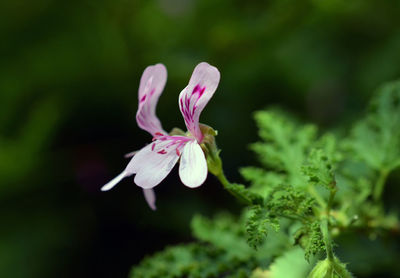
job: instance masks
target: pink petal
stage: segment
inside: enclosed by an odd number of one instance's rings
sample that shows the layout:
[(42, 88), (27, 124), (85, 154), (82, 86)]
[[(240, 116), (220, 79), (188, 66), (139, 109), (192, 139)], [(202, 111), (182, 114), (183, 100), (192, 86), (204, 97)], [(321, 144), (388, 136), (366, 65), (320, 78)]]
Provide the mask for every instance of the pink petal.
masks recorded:
[(160, 183), (170, 172), (178, 160), (180, 155), (178, 149), (183, 146), (186, 142), (182, 142), (179, 140), (173, 141), (177, 138), (181, 138), (183, 136), (165, 136), (171, 139), (160, 140), (162, 139), (157, 140), (140, 150), (132, 159), (125, 170), (129, 174), (136, 174), (134, 181), (139, 186), (146, 189), (152, 188)]
[(101, 188), (101, 191), (107, 191), (111, 189), (117, 184), (124, 178), (131, 175), (129, 175), (125, 170), (123, 172), (106, 184)]
[(199, 127), (199, 118), (202, 111), (214, 93), (218, 85), (220, 78), (220, 74), (218, 69), (204, 62), (202, 62), (196, 66), (187, 87), (179, 94), (179, 103), (180, 109), (185, 121), (187, 128), (200, 144), (202, 142), (203, 136)]
[(165, 85), (167, 77), (167, 70), (163, 64), (156, 64), (156, 65), (147, 67), (143, 73), (140, 83), (138, 96), (139, 100), (139, 104), (138, 109), (136, 116), (136, 120), (139, 127), (147, 131), (153, 135), (157, 132), (165, 133), (162, 128), (161, 124), (155, 113), (157, 103)]
[(197, 187), (204, 183), (208, 172), (206, 159), (204, 154), (198, 142), (194, 140), (187, 143), (184, 148), (182, 154), (180, 162), (179, 173), (181, 181), (187, 186), (193, 188)]
[(143, 191), (145, 199), (149, 206), (152, 210), (156, 210), (155, 202), (156, 198), (155, 194), (153, 189), (143, 189)]

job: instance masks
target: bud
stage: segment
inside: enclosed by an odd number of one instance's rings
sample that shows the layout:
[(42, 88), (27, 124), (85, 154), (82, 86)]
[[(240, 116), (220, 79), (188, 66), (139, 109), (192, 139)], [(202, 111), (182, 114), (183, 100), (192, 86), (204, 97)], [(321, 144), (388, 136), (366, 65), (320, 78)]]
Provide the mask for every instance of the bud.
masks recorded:
[(319, 261), (309, 275), (308, 278), (351, 278), (353, 277), (350, 272), (347, 271), (346, 266), (345, 264), (340, 262), (338, 258), (334, 257), (333, 260), (329, 260), (328, 258), (322, 261)]

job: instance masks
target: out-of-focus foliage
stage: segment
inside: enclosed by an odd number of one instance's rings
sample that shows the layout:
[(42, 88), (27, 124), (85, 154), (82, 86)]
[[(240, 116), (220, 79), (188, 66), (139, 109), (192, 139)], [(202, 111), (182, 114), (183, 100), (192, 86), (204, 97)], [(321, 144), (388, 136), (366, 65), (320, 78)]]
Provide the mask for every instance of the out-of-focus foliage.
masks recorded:
[(248, 277), (256, 264), (254, 262), (233, 260), (226, 256), (223, 250), (217, 249), (211, 246), (191, 243), (193, 244), (169, 247), (151, 257), (144, 259), (140, 266), (133, 270), (130, 277), (134, 278), (149, 277), (155, 278), (160, 277), (172, 278), (181, 277), (195, 278), (208, 277), (217, 277), (221, 275), (230, 278), (243, 278)]
[[(0, 232), (0, 277), (126, 277), (132, 263), (138, 262), (145, 253), (160, 249), (165, 243), (188, 239), (187, 222), (196, 211), (209, 213), (219, 207), (232, 208), (211, 177), (195, 194), (176, 185), (180, 180), (172, 178), (159, 187), (159, 210), (155, 215), (147, 212), (140, 192), (128, 179), (107, 196), (97, 193), (101, 185), (124, 167), (123, 154), (141, 147), (147, 138), (135, 125), (136, 93), (141, 73), (147, 65), (162, 62), (167, 66), (169, 78), (157, 112), (167, 130), (183, 122), (176, 105), (178, 94), (187, 83), (194, 66), (201, 61), (207, 61), (220, 69), (222, 75), (220, 87), (200, 119), (219, 130), (218, 143), (223, 150), (224, 163), (228, 176), (238, 176), (236, 168), (246, 165), (254, 165), (253, 158), (245, 146), (256, 138), (256, 131), (251, 121), (251, 113), (270, 104), (280, 104), (304, 120), (321, 123), (322, 128), (341, 125), (341, 132), (346, 132), (349, 120), (359, 115), (373, 88), (384, 82), (400, 76), (400, 1), (288, 0), (254, 1), (172, 0), (81, 0), (77, 1), (45, 0), (19, 0), (0, 3), (0, 163), (0, 197), (2, 228)], [(357, 150), (345, 143), (343, 149), (357, 153), (357, 159), (346, 161), (337, 180), (341, 187), (337, 194), (347, 205), (343, 210), (349, 215), (357, 215), (352, 202), (359, 204), (370, 198), (372, 185), (380, 170), (365, 165), (365, 155), (376, 157), (389, 168), (395, 164), (386, 151), (380, 152), (384, 138), (379, 138), (379, 150), (370, 148), (370, 153), (360, 152), (376, 134), (375, 124), (368, 121), (352, 134), (365, 142)], [(307, 180), (299, 171), (289, 176), (284, 172), (267, 171), (255, 167), (242, 170), (243, 176), (251, 181), (251, 192), (266, 197), (270, 189), (262, 184), (276, 185), (288, 183), (288, 179)], [(344, 217), (339, 218), (346, 223), (392, 226), (395, 216), (383, 223)], [(396, 209), (398, 189), (392, 188), (386, 197)], [(373, 217), (383, 212), (364, 206), (364, 214)], [(386, 174), (393, 184), (400, 176)], [(335, 162), (330, 152), (324, 148), (325, 153)], [(304, 159), (296, 157), (295, 164)], [(330, 136), (320, 139), (329, 141)]]
[[(368, 113), (366, 117), (354, 126), (348, 135), (335, 137), (329, 133), (319, 136), (316, 126), (298, 124), (291, 118), (281, 112), (267, 111), (255, 113), (262, 142), (253, 144), (252, 148), (259, 156), (262, 166), (258, 168), (253, 167), (241, 169), (244, 177), (251, 182), (250, 187), (238, 186), (228, 189), (235, 197), (242, 196), (239, 200), (247, 199), (247, 206), (240, 217), (236, 218), (229, 214), (221, 214), (212, 219), (196, 216), (192, 222), (192, 229), (195, 237), (199, 242), (206, 243), (208, 248), (212, 247), (224, 254), (223, 258), (207, 256), (216, 262), (208, 267), (228, 263), (219, 271), (211, 272), (197, 267), (192, 270), (187, 266), (197, 263), (192, 251), (186, 250), (185, 265), (175, 277), (241, 277), (242, 273), (255, 278), (306, 277), (351, 277), (352, 262), (342, 263), (331, 251), (332, 245), (331, 236), (338, 240), (349, 235), (369, 234), (371, 243), (375, 236), (390, 238), (392, 233), (399, 233), (400, 223), (398, 218), (384, 211), (381, 195), (376, 196), (376, 187), (382, 192), (389, 172), (382, 173), (382, 169), (393, 171), (399, 166), (396, 161), (400, 158), (397, 147), (400, 137), (395, 124), (400, 121), (400, 83), (394, 82), (386, 85), (377, 91), (372, 103), (373, 110)], [(157, 265), (165, 263), (163, 258), (169, 254), (170, 248), (152, 257), (149, 257), (133, 270), (133, 277), (157, 277), (153, 272)], [(368, 262), (376, 267), (369, 271), (389, 275), (398, 269), (399, 254), (393, 255), (389, 247), (388, 252), (394, 257), (388, 258), (375, 258), (373, 262)], [(359, 151), (367, 152), (365, 139), (370, 146), (375, 146), (386, 152), (379, 164), (372, 164)], [(366, 123), (370, 124), (365, 129), (371, 134), (367, 139), (354, 134)], [(179, 258), (170, 255), (172, 265), (179, 264)], [(245, 270), (238, 268), (235, 262), (246, 265)], [(327, 256), (325, 260), (318, 261), (326, 250)], [(339, 194), (335, 197), (336, 192), (344, 190), (346, 194)], [(341, 254), (347, 258), (351, 258), (351, 254)], [(350, 163), (361, 163), (349, 168)], [(359, 168), (366, 169), (363, 175)], [(362, 197), (355, 198), (362, 191)], [(251, 192), (254, 198), (247, 198)]]
[(400, 97), (399, 90), (400, 82), (395, 82), (384, 86), (379, 91), (379, 93), (372, 102), (370, 106), (371, 113), (365, 120), (361, 121), (353, 128), (351, 140), (349, 142), (349, 146), (354, 152), (357, 157), (364, 162), (371, 168), (377, 171), (385, 170), (390, 171), (400, 166)]

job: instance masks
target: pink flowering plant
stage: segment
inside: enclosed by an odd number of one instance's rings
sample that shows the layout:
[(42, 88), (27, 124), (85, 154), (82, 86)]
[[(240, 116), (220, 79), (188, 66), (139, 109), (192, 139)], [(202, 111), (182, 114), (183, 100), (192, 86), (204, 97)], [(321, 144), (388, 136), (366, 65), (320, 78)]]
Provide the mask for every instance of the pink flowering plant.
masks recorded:
[[(166, 83), (167, 71), (162, 64), (147, 67), (141, 78), (138, 97), (139, 103), (136, 118), (138, 126), (151, 134), (153, 140), (138, 151), (128, 154), (131, 159), (127, 166), (118, 176), (102, 187), (103, 192), (109, 190), (124, 178), (134, 175), (134, 183), (143, 189), (145, 198), (151, 209), (156, 210), (154, 187), (161, 183), (179, 162), (179, 176), (183, 184), (191, 188), (196, 188), (204, 183), (209, 172), (216, 176), (226, 190), (245, 206), (240, 216), (225, 212), (209, 218), (198, 215), (193, 218), (191, 226), (196, 242), (169, 247), (144, 260), (132, 269), (131, 278), (218, 277), (230, 278), (239, 277), (264, 278), (346, 278), (353, 277), (348, 268), (357, 273), (362, 273), (364, 265), (346, 254), (353, 252), (360, 254), (369, 253), (364, 244), (353, 244), (351, 251), (343, 251), (340, 246), (336, 247), (334, 242), (345, 235), (355, 242), (364, 237), (369, 244), (400, 233), (400, 224), (396, 214), (385, 210), (382, 197), (388, 176), (400, 166), (400, 82), (389, 83), (378, 90), (370, 106), (370, 114), (353, 125), (347, 135), (330, 133), (319, 134), (316, 125), (300, 124), (287, 114), (271, 109), (254, 113), (259, 130), (260, 142), (252, 144), (251, 149), (259, 156), (260, 166), (243, 168), (239, 171), (248, 182), (248, 186), (229, 182), (223, 173), (220, 153), (215, 140), (217, 133), (214, 129), (199, 122), (201, 113), (215, 92), (220, 80), (220, 74), (217, 68), (204, 62), (196, 66), (188, 84), (179, 95), (178, 104), (187, 129), (186, 133), (176, 127), (169, 133), (165, 131), (156, 115), (156, 105)], [(395, 261), (397, 255), (390, 249), (383, 249), (387, 255), (367, 261), (375, 270), (385, 264), (388, 257)]]
[(133, 157), (123, 172), (101, 188), (104, 192), (109, 190), (124, 178), (135, 174), (134, 183), (143, 189), (145, 198), (151, 208), (155, 210), (155, 195), (153, 189), (168, 175), (179, 160), (179, 175), (183, 184), (191, 188), (197, 187), (203, 184), (207, 176), (207, 162), (203, 149), (206, 150), (206, 143), (210, 141), (209, 136), (213, 133), (212, 129), (200, 125), (199, 120), (202, 111), (216, 90), (220, 79), (220, 74), (217, 68), (203, 62), (196, 66), (188, 84), (179, 95), (179, 107), (182, 114), (188, 131), (186, 133), (175, 128), (170, 134), (164, 130), (156, 114), (156, 105), (165, 85), (167, 78), (167, 71), (164, 65), (160, 64), (147, 67), (144, 72), (140, 81), (138, 97), (139, 103), (136, 119), (138, 126), (153, 136), (152, 142), (133, 154)]

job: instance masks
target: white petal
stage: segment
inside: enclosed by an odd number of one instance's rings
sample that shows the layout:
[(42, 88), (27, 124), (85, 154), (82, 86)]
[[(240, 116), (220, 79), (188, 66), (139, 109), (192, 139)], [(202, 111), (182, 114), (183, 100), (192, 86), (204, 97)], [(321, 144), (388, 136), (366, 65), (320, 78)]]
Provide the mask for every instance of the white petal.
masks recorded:
[(138, 151), (133, 151), (124, 155), (125, 158), (130, 158), (134, 156)]
[(207, 172), (208, 172), (206, 159), (204, 154), (199, 144), (194, 140), (187, 143), (184, 148), (182, 154), (180, 162), (179, 173), (181, 181), (187, 186), (192, 188), (197, 187), (204, 183), (207, 176)]
[(143, 191), (145, 199), (149, 206), (152, 210), (156, 210), (155, 201), (156, 201), (156, 197), (153, 189), (143, 189)]
[(101, 188), (101, 191), (107, 191), (111, 189), (117, 184), (124, 178), (130, 175), (125, 171), (124, 171), (121, 173), (116, 177), (106, 184)]
[(179, 158), (175, 147), (166, 147), (172, 142), (168, 141), (160, 141), (158, 140), (140, 150), (131, 160), (126, 169), (127, 173), (131, 174), (136, 173), (135, 179), (134, 180), (137, 185), (145, 189), (152, 188), (157, 185), (167, 176), (174, 166)]

